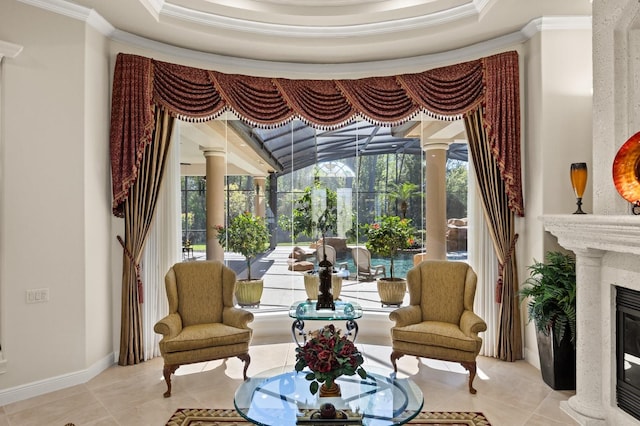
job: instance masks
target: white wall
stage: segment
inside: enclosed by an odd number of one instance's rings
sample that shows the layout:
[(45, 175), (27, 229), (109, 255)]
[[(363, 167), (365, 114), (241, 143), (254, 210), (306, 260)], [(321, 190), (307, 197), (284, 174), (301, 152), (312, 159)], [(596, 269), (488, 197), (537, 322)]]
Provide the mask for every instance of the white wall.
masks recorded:
[(109, 226), (111, 219), (111, 196), (109, 130), (111, 85), (110, 81), (111, 69), (108, 58), (108, 41), (89, 26), (86, 30), (85, 61), (84, 131), (85, 137), (84, 203), (85, 213), (85, 257), (86, 261), (85, 276), (86, 299), (85, 304), (87, 365), (91, 365), (102, 359), (113, 350), (112, 336), (113, 328), (110, 320), (112, 316), (111, 269), (112, 258), (109, 248), (112, 241)]
[[(535, 260), (543, 261), (546, 251), (561, 249), (555, 238), (545, 231), (539, 216), (558, 213), (571, 214), (576, 210), (576, 200), (571, 185), (569, 175), (570, 164), (574, 162), (586, 162), (591, 173), (583, 201), (583, 210), (592, 214), (593, 199), (592, 192), (593, 169), (592, 152), (592, 79), (591, 30), (550, 30), (537, 34), (527, 44), (525, 67), (526, 76), (525, 95), (523, 160), (525, 203), (526, 215), (519, 227), (520, 236), (518, 261), (520, 283), (524, 282), (529, 276), (528, 266)], [(534, 323), (525, 326), (525, 358), (534, 365), (539, 367)], [(524, 324), (528, 321), (526, 304), (522, 304)]]
[[(111, 360), (111, 315), (108, 295), (110, 259), (107, 243), (110, 230), (109, 209), (108, 134), (108, 70), (106, 66), (105, 41), (80, 21), (47, 12), (16, 2), (2, 0), (0, 19), (0, 39), (24, 46), (22, 53), (15, 58), (3, 60), (3, 103), (2, 166), (3, 170), (0, 243), (0, 284), (2, 288), (2, 347), (7, 363), (7, 372), (0, 376), (0, 402), (4, 393), (18, 386), (50, 379), (53, 388), (86, 379), (85, 373), (98, 361)], [(49, 288), (50, 301), (45, 303), (26, 304), (26, 289)]]

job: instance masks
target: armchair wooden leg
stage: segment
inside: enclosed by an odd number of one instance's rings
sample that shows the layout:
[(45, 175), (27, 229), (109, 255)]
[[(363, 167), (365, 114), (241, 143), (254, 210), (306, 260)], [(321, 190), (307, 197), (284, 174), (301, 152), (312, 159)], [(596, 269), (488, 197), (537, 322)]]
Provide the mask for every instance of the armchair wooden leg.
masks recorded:
[(247, 379), (247, 374), (246, 374), (251, 360), (250, 356), (247, 352), (246, 354), (238, 355), (238, 358), (244, 362), (243, 377), (246, 382)]
[(461, 364), (465, 369), (469, 371), (469, 392), (472, 394), (476, 394), (477, 390), (473, 388), (473, 382), (476, 375), (476, 363), (475, 361), (473, 362), (462, 362)]
[(390, 358), (392, 364), (395, 372), (397, 373), (397, 366), (396, 361), (403, 356), (405, 354), (398, 351), (392, 351)]
[(167, 398), (171, 396), (171, 391), (172, 387), (171, 380), (171, 375), (176, 371), (179, 366), (180, 365), (175, 365), (165, 364), (163, 370), (163, 375), (167, 385), (167, 391), (163, 394), (165, 398)]

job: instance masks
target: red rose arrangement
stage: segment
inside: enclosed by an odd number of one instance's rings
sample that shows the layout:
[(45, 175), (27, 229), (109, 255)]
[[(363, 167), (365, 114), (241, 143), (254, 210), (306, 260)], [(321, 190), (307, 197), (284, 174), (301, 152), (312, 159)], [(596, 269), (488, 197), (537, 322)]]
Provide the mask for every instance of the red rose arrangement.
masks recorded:
[(315, 394), (322, 383), (328, 388), (332, 387), (336, 378), (342, 375), (350, 376), (357, 373), (363, 379), (367, 378), (367, 373), (362, 366), (364, 359), (352, 341), (348, 340), (346, 336), (341, 336), (340, 331), (336, 329), (334, 325), (330, 324), (319, 330), (309, 333), (311, 338), (301, 347), (296, 348), (296, 358), (295, 371), (302, 371), (306, 366), (312, 371), (305, 376), (310, 382), (310, 393)]

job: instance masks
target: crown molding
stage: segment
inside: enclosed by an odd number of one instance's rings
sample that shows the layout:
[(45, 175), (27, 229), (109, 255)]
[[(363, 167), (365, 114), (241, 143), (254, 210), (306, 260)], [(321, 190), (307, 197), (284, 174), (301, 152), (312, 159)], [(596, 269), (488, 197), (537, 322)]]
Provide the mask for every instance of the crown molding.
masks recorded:
[(379, 22), (349, 25), (323, 26), (295, 25), (252, 21), (201, 11), (167, 3), (163, 5), (159, 13), (161, 17), (172, 18), (205, 26), (265, 36), (281, 36), (299, 38), (314, 38), (318, 37), (327, 38), (359, 37), (425, 29), (472, 17), (478, 18), (488, 1), (482, 0), (425, 15)]
[(592, 30), (592, 16), (549, 16), (537, 18), (529, 22), (521, 31), (527, 39), (531, 38), (536, 34), (544, 31), (561, 30)]
[(94, 10), (70, 2), (65, 0), (18, 0), (18, 1), (41, 9), (46, 10), (84, 22), (105, 36), (109, 37), (117, 30), (107, 20)]
[(160, 52), (168, 56), (196, 62), (214, 64), (219, 71), (226, 68), (243, 71), (237, 71), (248, 75), (265, 76), (281, 76), (285, 75), (290, 78), (326, 78), (321, 76), (330, 76), (331, 79), (364, 77), (371, 76), (374, 69), (376, 76), (380, 76), (397, 74), (399, 69), (415, 70), (415, 72), (459, 62), (471, 60), (507, 49), (515, 49), (517, 45), (527, 40), (522, 32), (518, 31), (486, 41), (461, 48), (439, 53), (387, 60), (330, 64), (315, 64), (291, 62), (278, 62), (258, 60), (214, 54), (178, 47), (135, 35), (124, 31), (116, 30), (111, 39), (127, 45), (135, 46), (148, 50)]
[(0, 40), (0, 61), (4, 57), (14, 58), (20, 54), (23, 49), (23, 46), (17, 45), (6, 41)]

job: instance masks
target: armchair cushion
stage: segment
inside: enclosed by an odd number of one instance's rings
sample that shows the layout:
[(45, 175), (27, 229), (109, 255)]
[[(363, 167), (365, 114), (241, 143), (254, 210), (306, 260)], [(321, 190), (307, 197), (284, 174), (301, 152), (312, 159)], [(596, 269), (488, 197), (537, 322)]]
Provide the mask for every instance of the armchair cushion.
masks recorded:
[(248, 344), (251, 338), (251, 334), (250, 330), (233, 327), (220, 323), (213, 323), (209, 324), (198, 324), (185, 327), (176, 337), (169, 339), (164, 339), (160, 342), (161, 352), (168, 353), (194, 350), (211, 347), (216, 347), (240, 343), (244, 343)]
[(457, 325), (451, 324), (446, 322), (432, 321), (427, 321), (402, 327), (394, 327), (392, 330), (392, 339), (395, 341), (401, 341), (423, 345), (443, 347), (462, 351), (475, 352), (478, 348), (477, 339), (466, 335), (462, 331)]

